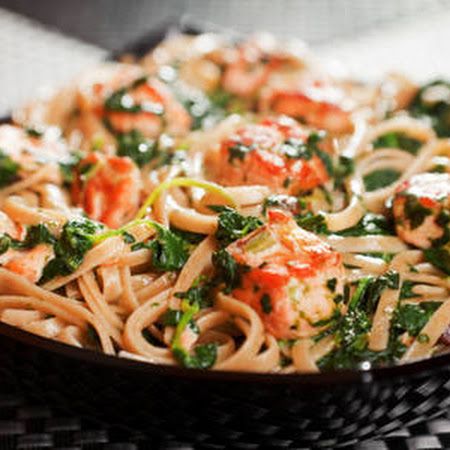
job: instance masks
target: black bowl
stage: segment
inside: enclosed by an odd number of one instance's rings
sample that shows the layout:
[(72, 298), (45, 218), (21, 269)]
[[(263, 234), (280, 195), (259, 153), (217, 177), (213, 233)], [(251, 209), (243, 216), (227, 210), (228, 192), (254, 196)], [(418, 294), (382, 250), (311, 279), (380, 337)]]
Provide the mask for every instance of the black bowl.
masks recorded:
[(450, 405), (450, 355), (445, 355), (407, 365), (367, 370), (348, 370), (318, 374), (298, 375), (286, 375), (203, 371), (156, 365), (114, 357), (69, 346), (34, 335), (4, 324), (0, 324), (0, 378), (2, 389), (18, 392), (21, 396), (91, 418), (106, 421), (113, 427), (125, 427), (149, 435), (154, 439), (175, 439), (204, 445), (218, 443), (232, 446), (235, 442), (262, 443), (277, 447), (299, 446), (335, 448), (339, 446), (384, 435), (399, 428), (441, 415)]
[[(398, 428), (443, 414), (450, 405), (450, 355), (445, 355), (407, 365), (366, 370), (347, 370), (319, 374), (297, 375), (283, 375), (203, 371), (156, 365), (114, 357), (61, 344), (0, 323), (0, 389), (18, 392), (24, 397), (89, 417), (106, 421), (112, 426), (127, 427), (157, 439), (176, 439), (191, 442), (200, 446), (218, 444), (228, 447), (253, 443), (267, 447), (320, 447), (333, 448), (384, 435)], [(183, 19), (170, 21), (137, 41), (112, 54), (110, 59), (118, 59), (124, 52), (142, 56), (173, 30), (193, 33), (218, 29), (211, 25), (198, 24)]]

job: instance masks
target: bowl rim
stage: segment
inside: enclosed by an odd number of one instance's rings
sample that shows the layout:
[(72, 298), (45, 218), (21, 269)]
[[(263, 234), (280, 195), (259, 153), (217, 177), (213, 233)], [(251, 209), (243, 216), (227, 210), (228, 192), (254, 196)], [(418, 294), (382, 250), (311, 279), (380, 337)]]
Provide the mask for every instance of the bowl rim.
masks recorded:
[(0, 322), (0, 338), (7, 338), (61, 357), (90, 364), (131, 373), (137, 373), (170, 378), (194, 381), (253, 383), (279, 385), (287, 385), (291, 387), (318, 387), (354, 384), (369, 384), (373, 382), (390, 382), (396, 379), (432, 375), (439, 371), (450, 370), (450, 353), (436, 356), (400, 365), (394, 365), (364, 369), (345, 369), (314, 373), (291, 373), (287, 374), (277, 373), (226, 371), (188, 368), (172, 365), (165, 365), (102, 353), (102, 352), (73, 346), (28, 332), (13, 326)]

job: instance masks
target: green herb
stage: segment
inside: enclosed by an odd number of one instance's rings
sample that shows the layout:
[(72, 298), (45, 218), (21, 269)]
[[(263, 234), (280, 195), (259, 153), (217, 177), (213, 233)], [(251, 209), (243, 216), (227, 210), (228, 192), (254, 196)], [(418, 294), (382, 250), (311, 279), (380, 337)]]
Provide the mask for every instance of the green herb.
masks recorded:
[(171, 226), (170, 230), (176, 235), (183, 239), (185, 241), (189, 243), (189, 244), (196, 245), (198, 244), (206, 238), (206, 235), (179, 229), (175, 227)]
[(128, 86), (117, 90), (107, 98), (104, 104), (105, 110), (109, 111), (120, 112), (135, 114), (142, 112), (148, 112), (157, 115), (162, 115), (164, 112), (164, 106), (158, 102), (145, 101), (141, 104), (136, 104), (133, 98), (128, 92), (147, 82), (147, 77), (143, 77), (136, 80)]
[(254, 147), (252, 146), (248, 146), (241, 143), (237, 143), (232, 146), (228, 148), (229, 157), (228, 160), (230, 164), (236, 159), (243, 161), (246, 155), (254, 149)]
[(178, 361), (181, 364), (185, 367), (190, 368), (207, 369), (213, 366), (217, 358), (217, 347), (218, 347), (216, 343), (208, 343), (206, 344), (197, 345), (194, 349), (194, 354), (192, 355), (188, 354), (185, 350), (179, 347), (174, 347), (172, 350), (174, 356)]
[(397, 272), (390, 271), (379, 277), (367, 277), (358, 281), (356, 288), (348, 303), (348, 310), (344, 317), (340, 315), (339, 310), (331, 317), (328, 323), (319, 323), (320, 327), (327, 324), (328, 328), (315, 337), (315, 342), (330, 334), (334, 335), (336, 349), (323, 357), (318, 363), (319, 367), (326, 369), (333, 369), (352, 368), (361, 361), (379, 362), (388, 361), (399, 355), (398, 342), (393, 342), (390, 348), (385, 352), (373, 352), (368, 349), (368, 333), (372, 327), (370, 317), (376, 309), (379, 300), (384, 289), (399, 289), (399, 276)]
[(268, 197), (264, 199), (263, 206), (263, 214), (265, 214), (269, 208), (277, 208), (289, 211), (293, 213), (297, 212), (300, 207), (300, 202), (298, 198), (293, 196), (286, 195), (280, 194), (276, 194)]
[(311, 232), (318, 234), (330, 234), (327, 226), (325, 217), (321, 214), (314, 214), (309, 211), (303, 214), (299, 214), (294, 217), (299, 227)]
[(281, 153), (287, 157), (293, 159), (301, 159), (310, 160), (315, 155), (321, 159), (329, 175), (333, 175), (334, 170), (332, 160), (329, 154), (318, 147), (318, 143), (325, 137), (325, 132), (313, 132), (307, 138), (306, 142), (300, 139), (295, 139), (291, 138), (285, 141), (281, 148)]
[(63, 227), (60, 237), (54, 244), (55, 258), (49, 261), (45, 267), (39, 283), (45, 282), (59, 275), (67, 275), (74, 272), (80, 266), (84, 259), (85, 254), (95, 245), (95, 235), (97, 231), (101, 230), (102, 226), (97, 223), (87, 219), (75, 219), (67, 222)]
[(390, 185), (396, 181), (401, 175), (399, 171), (392, 169), (389, 168), (385, 169), (381, 169), (375, 170), (371, 172), (363, 177), (364, 184), (367, 191), (370, 192), (377, 190)]
[(431, 210), (422, 205), (417, 197), (413, 195), (405, 194), (406, 199), (404, 207), (405, 215), (409, 220), (411, 229), (417, 228), (425, 221), (426, 217), (432, 214)]
[(373, 146), (375, 149), (382, 148), (396, 148), (404, 150), (414, 155), (416, 155), (423, 143), (419, 140), (414, 138), (409, 137), (408, 135), (402, 132), (390, 132), (380, 136), (373, 142)]
[(416, 337), (427, 323), (436, 310), (441, 306), (441, 302), (422, 302), (418, 304), (401, 304), (395, 311), (392, 319), (393, 329), (399, 335), (407, 331), (410, 336)]
[(260, 300), (261, 305), (262, 309), (265, 314), (269, 314), (272, 312), (272, 308), (271, 297), (266, 293), (264, 294), (263, 294)]
[(51, 234), (48, 228), (43, 224), (39, 224), (28, 227), (26, 236), (24, 240), (16, 248), (18, 247), (27, 249), (32, 248), (40, 244), (44, 243), (48, 244), (53, 245), (56, 241), (55, 237)]
[(366, 213), (362, 218), (355, 226), (342, 230), (336, 233), (341, 236), (348, 237), (354, 237), (372, 235), (390, 235), (394, 234), (392, 222), (385, 217), (386, 216), (370, 213)]
[(189, 256), (189, 244), (182, 238), (168, 229), (156, 223), (153, 224), (157, 231), (157, 236), (146, 245), (151, 251), (151, 262), (154, 269), (162, 271), (178, 271), (184, 266)]
[(12, 238), (8, 234), (4, 234), (0, 236), (0, 254), (4, 253), (10, 248), (19, 250), (24, 249), (30, 249), (35, 247), (40, 244), (46, 244), (53, 245), (56, 241), (55, 237), (51, 234), (47, 227), (43, 224), (39, 224), (28, 227), (26, 235), (23, 241), (20, 241)]
[(175, 293), (176, 297), (181, 299), (186, 300), (191, 304), (198, 304), (201, 309), (211, 307), (213, 303), (212, 292), (213, 287), (215, 286), (211, 283), (205, 282), (196, 283), (194, 285), (184, 292), (179, 292)]
[(25, 130), (28, 136), (35, 138), (40, 138), (44, 135), (44, 131), (39, 129), (35, 127), (27, 127)]
[(173, 327), (177, 326), (181, 319), (183, 312), (180, 310), (169, 309), (161, 316), (161, 322), (163, 326), (169, 326)]
[(88, 324), (86, 331), (87, 343), (88, 347), (90, 347), (96, 349), (101, 349), (101, 340), (98, 334), (96, 329), (90, 324)]
[(334, 168), (334, 185), (335, 189), (342, 187), (343, 184), (347, 177), (351, 176), (354, 172), (355, 167), (354, 160), (351, 158), (343, 156), (339, 156), (338, 161)]
[(428, 343), (430, 341), (430, 337), (426, 334), (419, 334), (417, 338), (418, 342), (424, 344), (424, 343)]
[(222, 247), (225, 247), (237, 240), (242, 238), (259, 227), (263, 225), (263, 223), (259, 218), (251, 216), (244, 216), (240, 214), (234, 209), (227, 206), (210, 206), (211, 209), (219, 214), (218, 219), (218, 228), (215, 235)]
[(417, 284), (417, 283), (410, 280), (404, 280), (402, 284), (399, 297), (400, 300), (404, 299), (408, 299), (418, 297), (421, 295), (414, 293), (413, 289)]
[(155, 141), (145, 138), (141, 132), (137, 130), (133, 130), (127, 133), (122, 133), (117, 135), (117, 154), (120, 156), (129, 156), (140, 168), (154, 159), (158, 154)]
[(243, 274), (248, 271), (248, 266), (238, 264), (232, 256), (228, 253), (226, 249), (221, 249), (216, 252), (213, 255), (212, 261), (217, 273), (218, 281), (221, 282), (225, 285), (225, 292), (230, 293), (234, 289), (240, 286), (242, 277)]
[(432, 125), (439, 137), (446, 137), (450, 136), (450, 83), (444, 80), (436, 80), (421, 87), (409, 107), (410, 112), (417, 117), (426, 117), (430, 120)]
[(389, 263), (391, 262), (395, 255), (395, 253), (381, 252), (365, 252), (367, 253), (362, 253), (360, 254), (365, 255), (374, 258), (382, 259), (384, 262)]
[(337, 279), (335, 278), (331, 278), (333, 279), (328, 279), (326, 285), (328, 289), (332, 292), (335, 292), (337, 284)]
[(82, 158), (82, 154), (79, 152), (73, 152), (68, 159), (64, 161), (59, 163), (59, 166), (63, 181), (66, 185), (71, 185), (74, 180), (74, 171), (75, 167), (79, 164)]
[(197, 330), (194, 320), (195, 315), (205, 303), (205, 300), (209, 301), (203, 291), (194, 290), (202, 286), (201, 280), (198, 284), (194, 284), (189, 290), (184, 293), (177, 295), (183, 299), (181, 304), (182, 314), (177, 323), (171, 346), (172, 352), (174, 356), (183, 367), (194, 368), (200, 368), (204, 369), (209, 368), (215, 363), (217, 356), (217, 344), (213, 343), (204, 344), (196, 346), (194, 350), (194, 354), (189, 354), (187, 350), (181, 345), (181, 337), (187, 326), (192, 326)]
[(18, 172), (20, 168), (19, 164), (12, 160), (5, 152), (0, 149), (0, 187), (6, 186), (17, 180), (18, 176)]
[(440, 247), (435, 247), (429, 248), (424, 250), (424, 255), (426, 260), (445, 273), (445, 274), (450, 275), (450, 247), (447, 243), (447, 245)]

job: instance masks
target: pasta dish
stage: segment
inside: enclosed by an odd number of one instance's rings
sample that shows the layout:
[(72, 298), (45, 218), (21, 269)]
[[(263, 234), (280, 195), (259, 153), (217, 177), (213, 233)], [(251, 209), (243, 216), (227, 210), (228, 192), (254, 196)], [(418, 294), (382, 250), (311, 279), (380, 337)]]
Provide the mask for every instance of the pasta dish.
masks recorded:
[(44, 98), (37, 98), (14, 112), (12, 123), (0, 125), (0, 322), (74, 346), (153, 363), (203, 369), (283, 373), (310, 372), (400, 364), (445, 352), (450, 338), (450, 83), (438, 80), (420, 87), (400, 74), (390, 74), (378, 82), (362, 82), (329, 72), (299, 41), (279, 41), (263, 33), (237, 43), (217, 34), (170, 36), (141, 60), (125, 55), (122, 62), (105, 63), (78, 76), (73, 82)]

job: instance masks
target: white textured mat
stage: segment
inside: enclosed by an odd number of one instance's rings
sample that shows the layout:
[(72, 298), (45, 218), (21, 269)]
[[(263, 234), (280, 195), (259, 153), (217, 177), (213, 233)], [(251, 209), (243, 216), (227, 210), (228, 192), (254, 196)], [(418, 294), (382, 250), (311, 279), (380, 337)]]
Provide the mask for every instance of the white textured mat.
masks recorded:
[(101, 59), (106, 55), (105, 51), (96, 47), (65, 36), (58, 32), (47, 29), (41, 25), (19, 15), (0, 8), (0, 117), (7, 114), (11, 107), (23, 103), (44, 86), (59, 84), (71, 78), (85, 66)]

